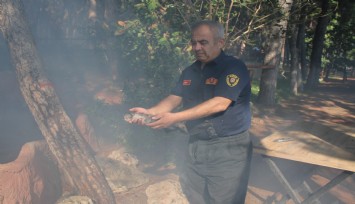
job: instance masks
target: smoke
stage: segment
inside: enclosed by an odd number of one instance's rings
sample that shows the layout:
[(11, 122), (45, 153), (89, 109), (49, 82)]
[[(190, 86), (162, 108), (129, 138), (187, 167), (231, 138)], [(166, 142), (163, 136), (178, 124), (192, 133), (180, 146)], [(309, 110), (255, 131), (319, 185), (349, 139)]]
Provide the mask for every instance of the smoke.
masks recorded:
[[(109, 90), (104, 93), (113, 93), (107, 97), (118, 97), (118, 91), (123, 89), (122, 77), (114, 77), (117, 73), (118, 66), (127, 62), (118, 61), (117, 51), (110, 49), (108, 45), (110, 35), (103, 29), (103, 8), (98, 5), (94, 7), (84, 0), (76, 1), (53, 1), (55, 2), (29, 0), (24, 2), (26, 19), (32, 32), (43, 67), (44, 73), (52, 84), (66, 112), (74, 123), (79, 113), (85, 112), (89, 117), (100, 140), (107, 140), (106, 143), (128, 145), (137, 151), (144, 151), (138, 153), (145, 157), (150, 150), (151, 155), (165, 155), (160, 152), (169, 152), (169, 148), (180, 149), (174, 146), (182, 144), (168, 138), (174, 138), (171, 133), (149, 131), (127, 124), (122, 120), (124, 115), (132, 104), (122, 104), (123, 94), (119, 100), (121, 104), (108, 105), (105, 100), (97, 100), (96, 96), (102, 96), (103, 90)], [(5, 40), (1, 37), (0, 42), (1, 63), (0, 74), (1, 82), (0, 93), (2, 97), (0, 104), (1, 151), (0, 162), (7, 162), (16, 158), (19, 148), (26, 142), (43, 138), (19, 90), (19, 86), (16, 77), (15, 68), (11, 67), (10, 59)], [(96, 18), (89, 18), (89, 9), (91, 14), (96, 11)], [(130, 71), (123, 71), (123, 75), (136, 75)], [(132, 140), (132, 135), (136, 135), (137, 139)], [(11, 158), (2, 158), (11, 154)], [(142, 140), (146, 136), (151, 139)], [(154, 160), (153, 156), (147, 160)], [(114, 30), (112, 26), (110, 31)]]
[(6, 43), (1, 35), (0, 40), (0, 115), (0, 163), (6, 163), (15, 160), (23, 144), (30, 141), (41, 139), (42, 137), (32, 116), (20, 92), (16, 76), (15, 70), (11, 67), (10, 56), (7, 49)]
[[(32, 32), (43, 67), (45, 74), (54, 85), (55, 90), (68, 114), (74, 122), (81, 108), (89, 101), (93, 101), (90, 91), (86, 86), (90, 86), (85, 79), (90, 74), (94, 76), (102, 77), (102, 69), (105, 69), (105, 65), (100, 58), (100, 53), (93, 49), (88, 49), (85, 46), (93, 44), (88, 37), (83, 36), (86, 31), (79, 32), (80, 26), (73, 24), (63, 29), (62, 25), (57, 25), (58, 17), (62, 15), (63, 24), (69, 24), (71, 19), (65, 19), (66, 8), (58, 6), (58, 8), (63, 8), (57, 13), (53, 13), (54, 2), (48, 4), (40, 1), (23, 1), (25, 5), (25, 15)], [(10, 56), (4, 39), (1, 35), (0, 40), (0, 95), (2, 96), (0, 102), (0, 128), (1, 132), (0, 137), (0, 163), (5, 163), (15, 159), (22, 145), (27, 142), (37, 140), (43, 138), (20, 92), (19, 86), (16, 76), (15, 69), (11, 64)], [(90, 87), (98, 89), (93, 82)], [(78, 6), (85, 1), (76, 1)]]

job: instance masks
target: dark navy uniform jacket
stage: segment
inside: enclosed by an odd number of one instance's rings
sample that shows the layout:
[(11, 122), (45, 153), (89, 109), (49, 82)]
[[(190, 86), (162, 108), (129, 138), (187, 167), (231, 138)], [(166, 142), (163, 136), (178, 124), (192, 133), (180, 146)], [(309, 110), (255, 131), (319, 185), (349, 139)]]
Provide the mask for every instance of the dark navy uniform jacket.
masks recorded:
[(202, 70), (200, 61), (196, 61), (184, 70), (181, 75), (176, 87), (172, 90), (172, 94), (182, 97), (184, 109), (188, 109), (216, 96), (227, 98), (233, 101), (232, 102), (228, 109), (222, 112), (203, 118), (195, 120), (187, 121), (186, 125), (189, 130), (207, 120), (211, 122), (218, 136), (223, 137), (240, 133), (249, 129), (251, 122), (250, 102), (251, 88), (249, 74), (245, 65), (242, 61), (227, 55), (222, 51), (220, 55), (212, 61), (206, 64)]

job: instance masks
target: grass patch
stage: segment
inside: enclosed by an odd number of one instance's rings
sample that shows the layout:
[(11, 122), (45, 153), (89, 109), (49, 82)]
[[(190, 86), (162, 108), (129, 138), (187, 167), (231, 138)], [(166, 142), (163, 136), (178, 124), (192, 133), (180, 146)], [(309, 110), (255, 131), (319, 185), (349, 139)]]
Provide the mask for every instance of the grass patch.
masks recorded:
[(260, 83), (259, 80), (253, 80), (251, 84), (251, 101), (254, 103), (255, 102), (259, 92), (260, 91), (259, 84)]
[(287, 78), (280, 77), (277, 82), (276, 98), (276, 102), (280, 101), (282, 99), (287, 99), (293, 96), (291, 92), (290, 85), (290, 80), (286, 79)]
[[(290, 88), (290, 82), (288, 79), (281, 77), (278, 80), (277, 84), (276, 93), (276, 102), (280, 101), (282, 99), (287, 99), (291, 97), (292, 95)], [(260, 91), (260, 86), (259, 88), (260, 82), (259, 80), (253, 80), (251, 86), (251, 100), (252, 102), (256, 102), (256, 100)]]

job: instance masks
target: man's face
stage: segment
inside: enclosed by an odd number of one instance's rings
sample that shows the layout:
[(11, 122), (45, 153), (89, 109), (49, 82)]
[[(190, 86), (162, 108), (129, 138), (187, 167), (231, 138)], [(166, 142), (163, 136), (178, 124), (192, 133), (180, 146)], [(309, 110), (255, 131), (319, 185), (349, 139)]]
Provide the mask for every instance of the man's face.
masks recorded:
[(209, 28), (208, 26), (204, 25), (202, 25), (193, 31), (191, 39), (192, 49), (195, 55), (196, 60), (203, 62), (201, 63), (206, 63), (212, 60), (218, 56), (219, 55), (224, 44), (224, 40), (222, 39), (217, 39), (215, 38), (213, 33)]

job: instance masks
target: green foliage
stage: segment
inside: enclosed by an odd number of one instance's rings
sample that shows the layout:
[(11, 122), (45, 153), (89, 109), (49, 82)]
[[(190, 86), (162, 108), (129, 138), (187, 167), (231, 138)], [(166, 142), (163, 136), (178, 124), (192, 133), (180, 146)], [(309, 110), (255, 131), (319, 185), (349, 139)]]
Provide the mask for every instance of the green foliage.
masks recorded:
[(343, 1), (339, 6), (339, 8), (334, 12), (333, 17), (329, 24), (327, 28), (327, 34), (325, 40), (325, 48), (323, 54), (324, 57), (322, 61), (324, 66), (330, 65), (335, 67), (340, 66), (342, 67), (351, 65), (355, 59), (354, 55), (355, 49), (354, 47), (355, 43), (355, 35), (353, 27), (354, 23), (354, 18), (355, 6), (347, 1)]
[(257, 80), (253, 80), (251, 86), (252, 84), (251, 89), (251, 101), (254, 102), (256, 101), (258, 94), (260, 90), (259, 83), (261, 82)]
[[(326, 15), (331, 15), (332, 17), (327, 27), (327, 31), (325, 36), (323, 52), (322, 58), (321, 60), (323, 68), (327, 67), (346, 66), (344, 65), (351, 66), (354, 60), (355, 47), (354, 49), (355, 42), (354, 23), (354, 16), (355, 8), (354, 4), (347, 0), (337, 2), (332, 0), (331, 3), (331, 11)], [(306, 43), (308, 46), (308, 52), (307, 56), (309, 56), (312, 49), (311, 47), (314, 35), (314, 30), (315, 26), (309, 26), (306, 39)], [(315, 9), (311, 9), (311, 11), (308, 15), (308, 20), (313, 23), (319, 17), (320, 9), (315, 7)], [(337, 62), (343, 62), (345, 61), (349, 63), (339, 63)]]
[(144, 106), (148, 106), (158, 101), (168, 94), (174, 85), (181, 70), (191, 61), (191, 57), (187, 50), (189, 43), (186, 31), (179, 29), (170, 26), (170, 19), (166, 19), (170, 14), (166, 8), (162, 8), (158, 2), (153, 0), (139, 2), (133, 5), (136, 12), (135, 17), (122, 23), (117, 28), (117, 36), (119, 47), (124, 51), (121, 59), (127, 63), (122, 71), (131, 73), (130, 80), (125, 83), (124, 90), (127, 96), (127, 103)]
[(195, 5), (200, 5), (199, 14), (202, 19), (208, 19), (217, 20), (225, 26), (225, 33), (226, 43), (225, 50), (233, 52), (238, 56), (244, 53), (241, 46), (247, 45), (261, 47), (262, 40), (260, 39), (260, 35), (266, 25), (279, 22), (281, 15), (275, 15), (281, 12), (277, 2), (275, 1), (249, 0), (245, 1), (240, 0), (230, 1), (219, 0), (205, 1), (196, 1)]
[[(292, 96), (290, 90), (289, 81), (288, 79), (283, 77), (279, 77), (278, 80), (277, 84), (276, 99), (277, 101), (281, 99), (286, 99)], [(261, 80), (254, 80), (252, 81), (251, 92), (251, 101), (254, 102), (256, 101), (258, 95), (260, 90), (260, 85), (259, 87), (260, 81)]]

